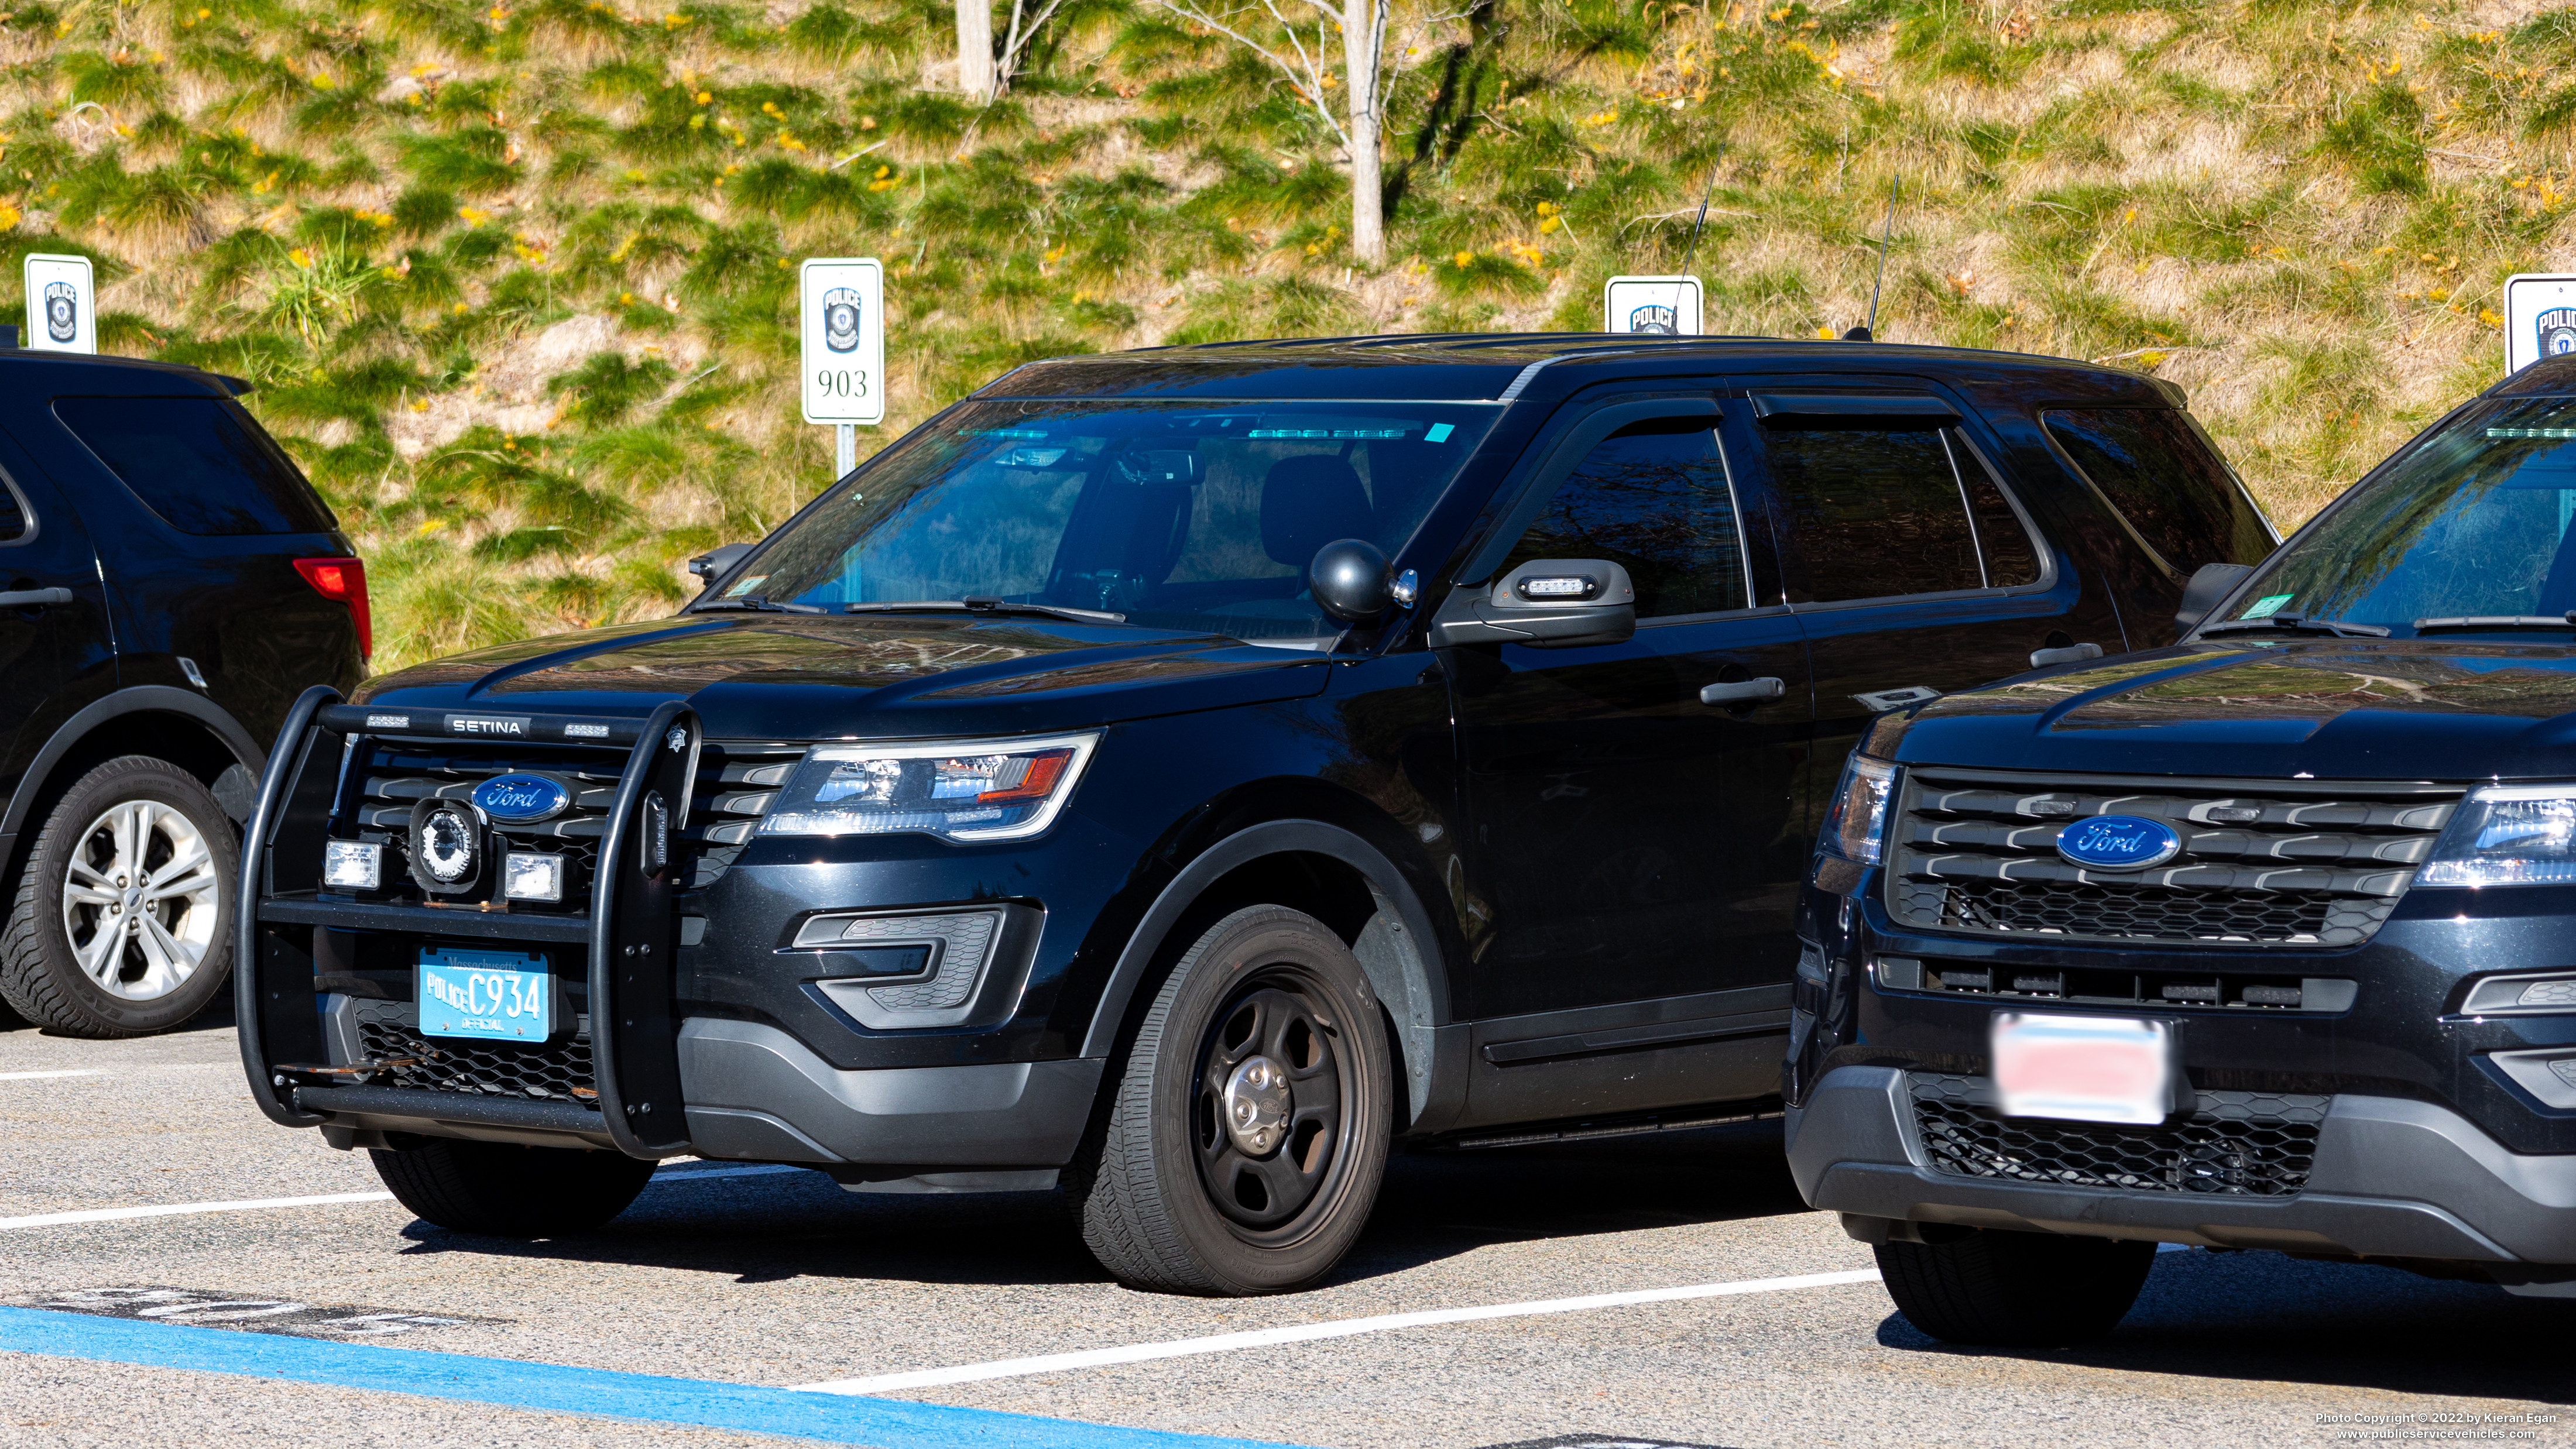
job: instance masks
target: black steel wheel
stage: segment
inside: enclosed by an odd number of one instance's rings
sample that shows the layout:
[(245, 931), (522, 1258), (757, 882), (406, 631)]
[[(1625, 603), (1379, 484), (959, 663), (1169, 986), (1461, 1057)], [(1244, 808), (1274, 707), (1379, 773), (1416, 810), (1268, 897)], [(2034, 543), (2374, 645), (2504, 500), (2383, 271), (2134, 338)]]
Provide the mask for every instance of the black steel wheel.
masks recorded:
[(1376, 998), (1348, 947), (1318, 920), (1280, 906), (1239, 910), (1210, 926), (1177, 962), (1146, 1013), (1124, 1059), (1105, 1124), (1075, 1163), (1073, 1181), (1087, 1246), (1120, 1280), (1138, 1288), (1219, 1295), (1283, 1292), (1310, 1286), (1331, 1270), (1364, 1227), (1382, 1179), (1392, 1124), (1391, 1054)]

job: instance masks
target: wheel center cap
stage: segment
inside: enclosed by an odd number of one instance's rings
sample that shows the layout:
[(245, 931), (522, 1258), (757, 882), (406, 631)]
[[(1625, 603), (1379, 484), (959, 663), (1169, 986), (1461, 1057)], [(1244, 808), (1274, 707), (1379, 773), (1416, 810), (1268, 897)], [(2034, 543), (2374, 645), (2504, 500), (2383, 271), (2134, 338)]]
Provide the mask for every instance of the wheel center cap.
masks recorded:
[(1223, 1096), (1225, 1126), (1239, 1150), (1250, 1156), (1264, 1156), (1278, 1146), (1283, 1139), (1293, 1101), (1286, 1072), (1265, 1057), (1256, 1055), (1240, 1063), (1228, 1077)]
[(144, 891), (139, 887), (129, 889), (126, 893), (123, 904), (127, 913), (132, 914), (141, 910)]

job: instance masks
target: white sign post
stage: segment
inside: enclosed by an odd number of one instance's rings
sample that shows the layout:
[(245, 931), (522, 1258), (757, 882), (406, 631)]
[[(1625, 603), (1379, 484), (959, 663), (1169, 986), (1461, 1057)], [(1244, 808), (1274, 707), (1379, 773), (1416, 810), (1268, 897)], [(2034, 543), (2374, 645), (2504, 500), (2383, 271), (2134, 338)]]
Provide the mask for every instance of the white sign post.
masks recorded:
[(2521, 274), (2510, 277), (2505, 284), (2504, 326), (2508, 373), (2517, 372), (2543, 357), (2576, 354), (2576, 275)]
[(1697, 276), (1673, 275), (1669, 276), (1620, 276), (1609, 278), (1604, 291), (1604, 331), (1611, 333), (1653, 335), (1700, 335), (1702, 328), (1702, 290)]
[(835, 426), (835, 479), (856, 467), (856, 426), (881, 424), (885, 413), (882, 269), (875, 258), (808, 258), (800, 268), (800, 350), (803, 418), (809, 423)]
[(26, 254), (23, 267), (27, 330), (21, 345), (31, 349), (93, 354), (97, 353), (93, 275), (90, 260), (79, 255)]

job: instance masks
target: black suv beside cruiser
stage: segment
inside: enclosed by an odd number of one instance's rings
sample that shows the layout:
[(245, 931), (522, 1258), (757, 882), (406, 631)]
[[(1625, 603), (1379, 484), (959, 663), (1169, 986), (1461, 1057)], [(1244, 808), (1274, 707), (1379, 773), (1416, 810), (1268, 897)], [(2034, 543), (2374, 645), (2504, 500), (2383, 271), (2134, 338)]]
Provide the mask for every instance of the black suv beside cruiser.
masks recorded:
[(2443, 419), (2362, 479), (2255, 570), (2205, 569), (2174, 646), (1950, 696), (1879, 720), (1848, 765), (1802, 905), (1800, 982), (1786, 1079), (1789, 1155), (1802, 1192), (1874, 1245), (1894, 1300), (1923, 1331), (1965, 1343), (2050, 1344), (2107, 1331), (2131, 1305), (2159, 1242), (2382, 1263), (2549, 1296), (2576, 1296), (2576, 755), (2576, 358), (2532, 365)]
[(266, 751), (300, 693), (320, 683), (347, 689), (363, 677), (369, 640), (364, 571), (328, 507), (288, 457), (236, 400), (250, 384), (187, 367), (18, 349), (13, 328), (0, 328), (0, 750), (0, 1023), (16, 1016), (51, 1031), (90, 1037), (129, 1036), (177, 1027), (220, 999), (232, 957), (241, 823), (247, 820)]
[(1316, 1281), (1360, 1232), (1394, 1139), (1477, 1145), (1774, 1113), (1795, 954), (1794, 916), (1824, 788), (1880, 709), (2045, 665), (2165, 642), (2190, 569), (2262, 558), (2273, 536), (2167, 389), (2131, 374), (2029, 357), (1859, 344), (1529, 337), (1238, 344), (1039, 363), (1016, 370), (887, 447), (756, 546), (710, 560), (708, 590), (679, 617), (491, 648), (304, 700), (271, 752), (241, 910), (241, 1043), (254, 1094), (273, 1120), (364, 1149), (412, 1211), (462, 1231), (556, 1233), (604, 1222), (673, 1154), (821, 1167), (852, 1189), (951, 1192), (1068, 1188), (1099, 1259), (1130, 1284), (1211, 1294), (1279, 1291)]

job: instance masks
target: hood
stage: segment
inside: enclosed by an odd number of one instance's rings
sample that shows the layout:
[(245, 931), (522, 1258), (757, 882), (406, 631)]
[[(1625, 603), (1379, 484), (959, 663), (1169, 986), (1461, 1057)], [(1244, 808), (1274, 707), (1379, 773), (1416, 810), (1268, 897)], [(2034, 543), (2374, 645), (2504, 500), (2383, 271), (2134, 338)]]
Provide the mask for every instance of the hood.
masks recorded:
[(459, 654), (369, 681), (358, 701), (412, 707), (578, 714), (643, 715), (665, 699), (687, 699), (713, 738), (775, 740), (1018, 733), (1095, 726), (1127, 719), (1309, 696), (1323, 690), (1330, 669), (1321, 654), (1247, 645), (1221, 636), (1033, 619), (980, 619), (957, 616), (828, 616), (726, 613), (601, 628)]
[(1870, 753), (1911, 763), (2066, 772), (2238, 777), (2446, 780), (2576, 777), (2576, 650), (2562, 644), (2465, 643), (2440, 640), (2322, 640), (2184, 645), (1955, 694), (1875, 723), (1864, 746)]

